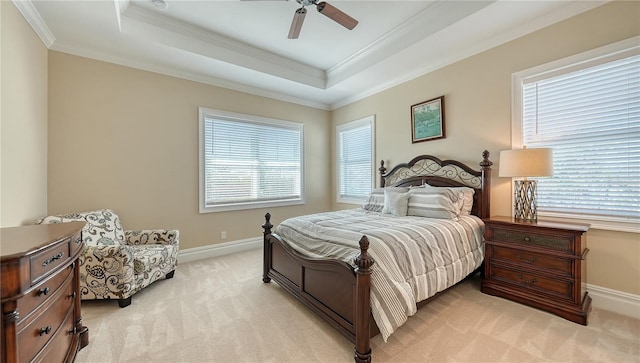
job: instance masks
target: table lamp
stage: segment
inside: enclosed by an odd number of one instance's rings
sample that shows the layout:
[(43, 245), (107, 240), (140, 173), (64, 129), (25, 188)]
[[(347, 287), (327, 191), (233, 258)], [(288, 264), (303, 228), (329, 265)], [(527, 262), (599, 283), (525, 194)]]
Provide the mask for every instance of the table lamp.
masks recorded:
[(524, 149), (505, 150), (500, 153), (499, 177), (524, 178), (522, 179), (514, 179), (514, 219), (524, 221), (537, 221), (536, 180), (528, 180), (527, 177), (540, 177), (553, 175), (553, 156), (552, 149), (548, 148), (533, 148), (529, 149), (525, 145)]

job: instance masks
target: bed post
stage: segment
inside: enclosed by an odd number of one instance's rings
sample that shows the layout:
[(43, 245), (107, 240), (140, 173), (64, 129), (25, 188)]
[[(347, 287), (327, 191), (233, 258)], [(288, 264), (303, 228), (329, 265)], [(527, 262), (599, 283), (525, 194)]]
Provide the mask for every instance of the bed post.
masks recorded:
[(270, 263), (271, 249), (269, 244), (268, 237), (271, 233), (271, 229), (273, 226), (270, 221), (271, 216), (270, 213), (266, 213), (265, 218), (266, 222), (262, 227), (264, 231), (263, 234), (263, 244), (264, 242), (263, 251), (264, 254), (263, 259), (263, 283), (268, 283), (272, 280), (268, 275)]
[(354, 260), (357, 267), (355, 270), (356, 276), (356, 285), (355, 338), (356, 342), (354, 350), (355, 354), (354, 358), (356, 363), (371, 363), (370, 332), (370, 317), (371, 313), (370, 302), (370, 291), (371, 267), (374, 262), (373, 258), (368, 254), (369, 241), (367, 237), (363, 236), (359, 242), (361, 253)]
[(480, 163), (482, 174), (482, 193), (481, 208), (479, 211), (479, 217), (483, 219), (490, 217), (490, 199), (491, 171), (491, 167), (493, 163), (489, 160), (490, 152), (485, 149), (482, 154), (483, 159)]
[(384, 165), (384, 160), (381, 160), (380, 164), (380, 168), (378, 170), (380, 174), (380, 186), (381, 188), (385, 187), (385, 179), (384, 175), (385, 175), (387, 169), (386, 168)]

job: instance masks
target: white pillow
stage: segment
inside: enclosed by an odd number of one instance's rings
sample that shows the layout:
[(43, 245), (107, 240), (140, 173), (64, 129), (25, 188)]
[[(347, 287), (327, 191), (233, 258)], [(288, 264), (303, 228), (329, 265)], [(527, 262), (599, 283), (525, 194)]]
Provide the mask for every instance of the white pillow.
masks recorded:
[(459, 194), (445, 188), (425, 188), (423, 189), (412, 189), (409, 193), (409, 198), (407, 215), (432, 218), (457, 220), (460, 212), (461, 199)]
[(460, 215), (470, 215), (473, 206), (475, 190), (469, 187), (435, 187), (427, 184), (426, 187), (431, 188), (437, 189), (439, 188), (444, 189), (448, 189), (454, 192), (461, 193), (462, 197), (461, 198), (461, 202), (462, 200), (461, 206)]
[(384, 206), (382, 210), (382, 214), (391, 214), (397, 216), (407, 216), (407, 210), (409, 197), (409, 193), (403, 192), (393, 191), (385, 188), (384, 193)]
[(398, 192), (407, 192), (410, 188), (402, 187), (387, 187), (385, 188), (378, 188), (373, 190), (369, 195), (367, 200), (362, 208), (369, 211), (380, 212), (383, 210), (385, 197), (384, 196), (384, 191), (387, 190)]

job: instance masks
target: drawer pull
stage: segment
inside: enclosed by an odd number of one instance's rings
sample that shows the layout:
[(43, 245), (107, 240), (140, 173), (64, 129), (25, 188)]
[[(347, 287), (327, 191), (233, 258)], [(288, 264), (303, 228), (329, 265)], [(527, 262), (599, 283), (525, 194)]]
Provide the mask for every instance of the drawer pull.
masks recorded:
[(67, 296), (71, 298), (72, 298), (72, 299), (76, 297), (76, 293), (75, 291), (71, 293)]
[(528, 243), (531, 242), (531, 238), (529, 236), (525, 236), (523, 239), (524, 239), (524, 241)]
[(531, 286), (535, 283), (538, 281), (534, 278), (530, 279), (531, 280), (526, 280), (523, 276), (522, 274), (518, 274), (518, 277), (522, 282)]
[(50, 292), (50, 288), (49, 287), (45, 287), (38, 290), (37, 295), (38, 296), (46, 295)]
[(48, 326), (40, 328), (39, 335), (41, 336), (46, 334), (48, 335), (51, 331), (51, 326)]
[(534, 263), (537, 261), (536, 257), (528, 257), (530, 258), (523, 256), (525, 255), (519, 254), (517, 256), (521, 261), (533, 264)]
[(63, 252), (59, 252), (59, 253), (48, 259), (43, 262), (42, 266), (45, 267), (49, 264), (57, 260), (61, 259), (64, 255), (64, 253)]

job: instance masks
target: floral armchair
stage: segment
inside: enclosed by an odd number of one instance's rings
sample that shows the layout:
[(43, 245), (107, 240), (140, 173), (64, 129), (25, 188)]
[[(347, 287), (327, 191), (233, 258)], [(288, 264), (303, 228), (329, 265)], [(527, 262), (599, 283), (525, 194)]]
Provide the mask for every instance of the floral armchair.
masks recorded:
[(105, 209), (93, 211), (45, 217), (36, 221), (37, 224), (61, 223), (75, 221), (87, 222), (82, 232), (84, 247), (79, 259), (80, 269), (80, 292), (82, 300), (101, 299), (118, 299), (119, 307), (125, 307), (131, 304), (132, 295), (164, 276), (168, 279), (173, 278), (177, 263), (177, 257), (179, 249), (179, 230), (123, 230), (119, 217), (113, 210)]

